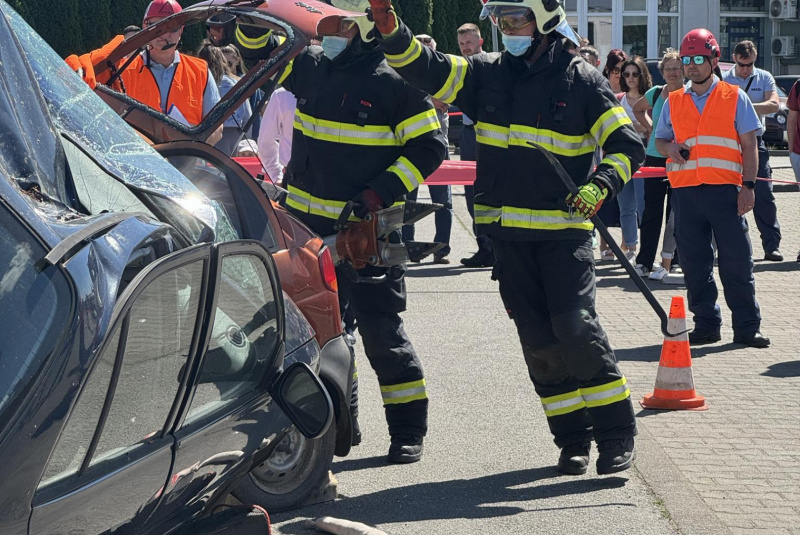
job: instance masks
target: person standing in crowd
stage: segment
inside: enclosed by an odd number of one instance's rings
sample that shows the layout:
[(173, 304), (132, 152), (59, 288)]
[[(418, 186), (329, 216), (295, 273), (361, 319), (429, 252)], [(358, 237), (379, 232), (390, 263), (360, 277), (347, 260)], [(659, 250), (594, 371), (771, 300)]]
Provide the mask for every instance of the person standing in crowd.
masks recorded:
[[(238, 49), (234, 46), (230, 44), (220, 48), (222, 51), (231, 73), (237, 79), (242, 77), (245, 73), (244, 64)], [(259, 105), (264, 97), (264, 91), (259, 88), (248, 99), (253, 114), (252, 125), (247, 135), (257, 141), (260, 130), (261, 120), (261, 115), (259, 112)]]
[[(757, 177), (772, 178), (772, 172), (769, 162), (769, 153), (762, 139), (764, 128), (764, 116), (779, 111), (780, 101), (775, 80), (772, 74), (755, 66), (758, 54), (755, 44), (751, 41), (740, 41), (734, 48), (733, 57), (736, 66), (723, 74), (722, 80), (742, 88), (749, 98), (761, 119), (761, 126), (757, 134), (759, 164)], [(755, 204), (753, 215), (760, 234), (765, 260), (772, 261), (782, 261), (784, 257), (780, 251), (781, 232), (777, 214), (777, 209), (771, 181), (756, 181)]]
[(602, 72), (603, 74), (608, 80), (612, 90), (616, 95), (620, 95), (622, 92), (621, 82), (622, 74), (622, 65), (628, 58), (625, 52), (620, 49), (613, 49), (608, 53), (606, 62)]
[[(344, 18), (338, 35), (324, 35), (321, 47), (311, 46), (296, 57), (279, 82), (298, 99), (291, 156), (284, 179), (288, 192), (285, 206), (321, 237), (336, 234), (335, 225), (348, 201), (354, 201), (352, 221), (400, 202), (442, 163), (447, 151), (433, 104), (427, 94), (412, 87), (390, 68), (374, 41), (364, 41), (357, 22)], [(356, 283), (342, 268), (337, 267), (340, 299), (352, 306), (365, 352), (378, 377), (391, 441), (387, 457), (389, 463), (411, 463), (421, 460), (428, 424), (428, 395), (421, 362), (404, 329), (400, 314), (407, 307), (403, 266), (388, 268), (368, 266), (358, 272), (363, 277), (386, 277), (377, 284)], [(326, 134), (335, 127), (337, 136)]]
[(720, 80), (713, 72), (719, 61), (720, 48), (713, 34), (705, 29), (695, 29), (686, 34), (681, 43), (680, 53), (685, 75), (690, 81), (683, 90), (672, 92), (663, 107), (656, 131), (656, 145), (660, 153), (668, 158), (666, 168), (673, 191), (672, 199), (675, 212), (676, 237), (688, 291), (689, 309), (694, 315), (694, 329), (689, 334), (690, 345), (713, 344), (721, 339), (720, 330), (722, 319), (717, 299), (718, 293), (713, 274), (714, 261), (713, 238), (717, 245), (720, 275), (727, 303), (732, 312), (734, 343), (761, 348), (769, 347), (771, 341), (760, 333), (761, 314), (756, 298), (751, 244), (745, 214), (753, 209), (755, 201), (755, 181), (758, 164), (756, 135), (760, 127), (759, 118), (745, 92), (737, 86)]
[[(442, 54), (421, 46), (408, 28), (396, 17), (389, 0), (370, 0), (373, 16), (388, 63), (413, 84), (447, 102), (454, 102), (477, 122), (478, 160), (475, 212), (480, 233), (492, 236), (497, 260), (492, 271), (508, 314), (515, 321), (529, 374), (542, 403), (555, 443), (561, 450), (557, 467), (564, 474), (582, 474), (587, 471), (592, 437), (597, 441), (599, 455), (596, 466), (599, 475), (627, 470), (633, 461), (636, 426), (629, 390), (595, 311), (595, 282), (590, 219), (605, 199), (612, 198), (633, 175), (644, 158), (644, 149), (627, 115), (598, 71), (564, 49), (564, 39), (578, 41), (559, 2), (540, 0), (487, 0), (481, 17), (496, 17), (506, 52), (465, 57)], [(555, 169), (528, 141), (535, 141), (552, 153), (579, 188), (572, 196)], [(590, 174), (595, 145), (602, 144), (606, 156)]]
[[(127, 93), (130, 97), (189, 126), (196, 126), (220, 100), (217, 84), (205, 61), (177, 52), (177, 46), (182, 35), (183, 28), (178, 28), (153, 39), (123, 72), (115, 84), (115, 88)], [(75, 70), (81, 70), (84, 79), (93, 87), (93, 83), (107, 83), (112, 76), (110, 68), (103, 72), (100, 79), (96, 79), (92, 65), (101, 61), (123, 41), (124, 37), (120, 35), (103, 48), (80, 56), (72, 55), (64, 60)], [(166, 17), (183, 11), (177, 0), (153, 0), (147, 7), (143, 20), (143, 29), (153, 25)], [(207, 142), (213, 145), (222, 138), (222, 126), (209, 136)]]
[[(652, 81), (645, 62), (637, 56), (623, 61), (621, 68), (621, 79), (620, 86), (623, 93), (619, 100), (640, 137), (644, 146), (647, 146), (647, 129), (637, 120), (632, 107), (644, 97), (644, 93), (652, 87)], [(626, 184), (617, 197), (620, 211), (620, 225), (623, 237), (622, 248), (630, 262), (634, 260), (638, 243), (638, 228), (644, 209), (644, 185), (642, 180), (635, 179)]]
[[(487, 236), (478, 234), (474, 221), (474, 185), (464, 186), (465, 199), (468, 211), (473, 220), (473, 232), (475, 232), (478, 249), (476, 253), (469, 257), (461, 258), (460, 263), (466, 267), (491, 267), (495, 260), (491, 239)], [(466, 23), (458, 28), (457, 33), (458, 45), (462, 56), (466, 58), (476, 55), (484, 55), (482, 47), (484, 41), (481, 35), (480, 29), (475, 23)], [(477, 161), (477, 145), (474, 121), (462, 111), (463, 125), (459, 141), (460, 161)]]
[(279, 86), (272, 94), (265, 108), (261, 123), (261, 128), (258, 138), (259, 156), (269, 179), (274, 183), (282, 184), (285, 169), (289, 162), (292, 151), (293, 128), (296, 105), (295, 95)]
[[(234, 87), (238, 80), (233, 74), (227, 62), (221, 49), (215, 46), (209, 41), (205, 41), (198, 51), (197, 56), (207, 62), (214, 79), (218, 81), (219, 95), (224, 96)], [(221, 140), (216, 143), (215, 147), (227, 155), (233, 156), (238, 148), (238, 144), (242, 137), (242, 129), (252, 115), (249, 101), (245, 101), (223, 124), (223, 135)]]
[[(674, 235), (674, 217), (671, 201), (671, 189), (665, 173), (664, 177), (655, 177), (643, 179), (645, 194), (645, 204), (641, 225), (641, 244), (635, 267), (640, 276), (648, 276), (649, 279), (675, 283), (684, 281), (676, 266), (674, 272), (670, 274), (672, 264), (677, 262), (675, 258), (676, 246)], [(671, 92), (683, 89), (683, 71), (679, 53), (669, 47), (658, 65), (659, 70), (666, 81), (665, 85), (655, 86), (646, 92), (645, 97), (635, 104), (633, 110), (640, 124), (644, 126), (648, 137), (646, 152), (645, 167), (665, 168), (666, 160), (656, 148), (656, 138), (653, 134), (654, 125), (657, 125), (664, 105)], [(661, 232), (662, 221), (665, 217), (664, 204), (666, 196), (666, 219), (661, 256), (661, 265), (655, 267), (655, 256)], [(652, 121), (648, 113), (652, 109)]]
[[(787, 105), (789, 109), (789, 115), (787, 125), (788, 145), (790, 153), (790, 160), (794, 173), (796, 181), (800, 184), (800, 122), (799, 118), (800, 114), (800, 79), (793, 84), (788, 96)], [(797, 262), (800, 262), (800, 251), (797, 257)]]
[(600, 66), (599, 52), (592, 46), (587, 45), (583, 46), (579, 49), (579, 55), (586, 61), (591, 65), (596, 68)]
[[(440, 204), (444, 206), (434, 213), (435, 223), (435, 231), (434, 242), (443, 243), (443, 247), (433, 254), (433, 264), (449, 264), (451, 260), (447, 258), (451, 250), (449, 244), (453, 219), (451, 186), (447, 185), (434, 186), (428, 186), (431, 202)], [(440, 124), (444, 143), (448, 145), (449, 124), (448, 105), (440, 100), (432, 98)], [(404, 242), (414, 241), (415, 237), (414, 224), (402, 226), (402, 237)], [(436, 41), (430, 36), (426, 34), (420, 34), (415, 37), (424, 45), (436, 51)], [(418, 194), (418, 187), (406, 196), (407, 200), (416, 201)], [(450, 160), (449, 149), (445, 159)]]

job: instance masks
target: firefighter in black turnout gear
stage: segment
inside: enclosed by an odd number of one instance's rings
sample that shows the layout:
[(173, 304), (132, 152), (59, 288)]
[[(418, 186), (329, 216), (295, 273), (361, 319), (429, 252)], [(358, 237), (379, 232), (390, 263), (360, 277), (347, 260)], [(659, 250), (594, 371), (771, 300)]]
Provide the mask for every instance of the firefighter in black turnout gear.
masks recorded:
[[(455, 104), (474, 120), (478, 144), (475, 216), (478, 232), (492, 237), (497, 259), (493, 272), (508, 314), (515, 322), (532, 382), (542, 402), (556, 445), (562, 449), (557, 468), (565, 474), (583, 474), (588, 468), (591, 439), (598, 444), (597, 473), (606, 474), (629, 469), (633, 455), (636, 426), (629, 390), (595, 310), (595, 274), (591, 238), (592, 224), (588, 220), (604, 200), (615, 196), (644, 160), (644, 149), (633, 126), (604, 78), (585, 61), (570, 54), (564, 46), (567, 37), (577, 42), (558, 0), (487, 1), (482, 16), (496, 16), (506, 50), (502, 53), (480, 53), (468, 58), (438, 53), (420, 45), (410, 30), (397, 19), (389, 0), (369, 0), (373, 19), (388, 63), (410, 82), (440, 100)], [(557, 157), (580, 189), (573, 198), (550, 164), (528, 141), (538, 143)], [(601, 145), (605, 158), (590, 175), (595, 146)]]
[[(291, 158), (284, 178), (288, 192), (285, 207), (321, 236), (336, 234), (334, 226), (348, 201), (354, 200), (354, 210), (349, 219), (356, 222), (370, 211), (376, 211), (401, 201), (441, 164), (446, 151), (434, 105), (426, 94), (412, 87), (390, 68), (376, 44), (363, 41), (356, 21), (343, 18), (339, 34), (323, 37), (322, 46), (311, 46), (294, 59), (279, 81), (297, 100)], [(388, 276), (384, 282), (377, 284), (355, 283), (338, 267), (337, 272), (341, 301), (349, 303), (355, 315), (365, 352), (378, 377), (391, 439), (388, 462), (409, 463), (421, 459), (423, 438), (427, 432), (428, 399), (422, 365), (404, 329), (400, 314), (407, 307), (403, 267), (396, 266), (391, 269), (368, 267), (357, 272), (364, 277)]]

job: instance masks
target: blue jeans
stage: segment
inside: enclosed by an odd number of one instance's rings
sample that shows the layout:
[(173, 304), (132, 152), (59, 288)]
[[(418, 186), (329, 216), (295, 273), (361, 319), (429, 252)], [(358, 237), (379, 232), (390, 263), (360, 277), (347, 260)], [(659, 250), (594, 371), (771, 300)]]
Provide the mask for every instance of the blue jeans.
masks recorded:
[(620, 212), (620, 224), (622, 231), (624, 244), (631, 249), (635, 248), (638, 243), (638, 229), (644, 209), (645, 202), (644, 197), (644, 184), (641, 179), (630, 179), (617, 196)]
[[(446, 244), (445, 246), (436, 253), (441, 256), (448, 256), (451, 251), (449, 243), (453, 219), (451, 187), (449, 186), (428, 186), (432, 203), (442, 204), (444, 206), (434, 213), (435, 223), (435, 231), (434, 242)], [(413, 225), (406, 225), (402, 227), (402, 237), (404, 242), (413, 241), (415, 232)], [(406, 200), (416, 201), (418, 194), (418, 188), (406, 195)]]

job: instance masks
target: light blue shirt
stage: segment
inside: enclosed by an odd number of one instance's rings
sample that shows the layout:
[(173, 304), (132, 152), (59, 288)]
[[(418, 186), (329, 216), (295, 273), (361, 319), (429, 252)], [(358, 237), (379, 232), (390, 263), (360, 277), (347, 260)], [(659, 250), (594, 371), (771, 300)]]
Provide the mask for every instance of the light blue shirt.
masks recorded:
[[(176, 51), (173, 63), (166, 67), (153, 61), (150, 62), (150, 70), (158, 86), (161, 98), (161, 109), (163, 113), (167, 113), (167, 101), (170, 89), (177, 65), (180, 61), (180, 54)], [(220, 100), (220, 94), (215, 79), (209, 70), (207, 83), (203, 95), (203, 109), (202, 111), (204, 118), (208, 113)], [(143, 59), (147, 63), (146, 54)]]
[[(234, 114), (227, 118), (223, 124), (224, 127), (243, 128), (252, 115), (252, 110), (249, 101), (245, 101), (240, 107), (235, 110)], [(227, 94), (236, 84), (237, 80), (227, 74), (223, 74), (222, 79), (219, 85), (219, 93), (223, 96)], [(204, 109), (204, 115), (206, 113)]]
[[(742, 89), (739, 89), (734, 122), (736, 131), (740, 136), (747, 133), (760, 129), (761, 123), (752, 103)], [(656, 130), (656, 138), (671, 141), (675, 139), (673, 125), (671, 119), (669, 100), (663, 106)], [(689, 93), (701, 116), (709, 96), (719, 82), (719, 78), (715, 75), (711, 87), (702, 95), (698, 95), (691, 90), (692, 82), (687, 83), (684, 87), (684, 93)]]
[[(735, 67), (723, 73), (722, 80), (738, 86), (744, 90), (747, 86), (750, 80), (752, 79), (750, 86), (746, 93), (752, 103), (756, 104), (761, 103), (767, 100), (766, 93), (777, 91), (777, 85), (772, 74), (762, 69), (754, 68), (752, 76), (745, 78), (741, 78), (735, 75)], [(764, 130), (763, 118), (762, 123), (758, 135), (763, 134)]]
[(474, 125), (474, 123), (467, 115), (462, 112), (462, 124), (465, 126)]

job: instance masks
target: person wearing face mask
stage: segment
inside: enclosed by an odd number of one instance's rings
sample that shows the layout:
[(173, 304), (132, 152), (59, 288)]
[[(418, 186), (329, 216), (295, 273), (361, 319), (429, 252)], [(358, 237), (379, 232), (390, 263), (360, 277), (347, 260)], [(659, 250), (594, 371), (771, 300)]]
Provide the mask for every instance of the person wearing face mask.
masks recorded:
[[(506, 52), (463, 57), (435, 52), (421, 45), (396, 15), (389, 0), (370, 0), (372, 14), (388, 64), (414, 85), (447, 103), (454, 103), (476, 121), (478, 149), (475, 210), (478, 232), (491, 236), (497, 258), (491, 275), (498, 283), (506, 311), (515, 322), (531, 380), (541, 400), (556, 445), (561, 449), (557, 469), (569, 475), (587, 472), (592, 439), (597, 442), (599, 454), (596, 464), (598, 475), (628, 470), (634, 457), (635, 419), (628, 386), (597, 316), (594, 300), (595, 280), (590, 218), (605, 200), (613, 198), (631, 178), (644, 159), (644, 149), (632, 123), (601, 74), (580, 57), (567, 51), (564, 40), (581, 41), (569, 26), (559, 0), (487, 0), (482, 16), (496, 18)], [(535, 142), (556, 157), (579, 189), (573, 197), (545, 155), (527, 142)], [(596, 169), (590, 173), (596, 145), (601, 145), (605, 154)]]
[[(348, 201), (353, 201), (354, 208), (349, 220), (354, 221), (401, 201), (441, 164), (446, 154), (446, 146), (434, 106), (429, 96), (405, 82), (388, 64), (370, 36), (371, 25), (363, 13), (353, 13), (353, 18), (342, 18), (338, 33), (322, 36), (322, 46), (310, 46), (297, 56), (278, 82), (297, 99), (290, 160), (283, 176), (288, 193), (285, 207), (321, 236), (336, 234), (335, 225)], [(428, 398), (422, 365), (404, 328), (400, 314), (407, 307), (403, 267), (397, 266), (390, 269), (368, 266), (358, 272), (363, 277), (387, 277), (378, 284), (354, 283), (347, 273), (336, 267), (340, 298), (354, 313), (365, 352), (378, 377), (391, 441), (387, 458), (390, 463), (412, 463), (420, 460), (427, 431)]]

